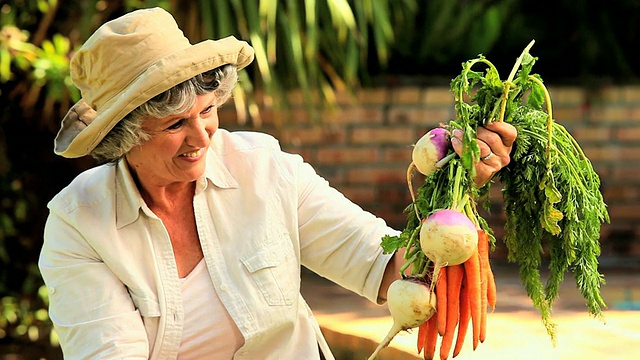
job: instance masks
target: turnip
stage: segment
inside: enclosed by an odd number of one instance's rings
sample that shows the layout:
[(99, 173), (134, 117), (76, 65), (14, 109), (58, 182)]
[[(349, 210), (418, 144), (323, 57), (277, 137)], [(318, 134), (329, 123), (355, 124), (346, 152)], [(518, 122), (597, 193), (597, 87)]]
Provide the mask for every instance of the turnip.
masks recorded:
[(447, 154), (451, 146), (449, 132), (442, 128), (434, 128), (422, 136), (416, 143), (413, 148), (412, 155), (412, 161), (407, 170), (407, 182), (411, 197), (414, 202), (414, 208), (419, 219), (418, 209), (415, 204), (415, 196), (412, 181), (413, 170), (416, 169), (423, 175), (428, 176), (437, 169), (445, 165), (456, 153)]
[(440, 268), (445, 266), (462, 264), (469, 259), (477, 248), (478, 240), (477, 226), (465, 215), (457, 210), (449, 209), (443, 209), (435, 212), (423, 220), (420, 231), (420, 246), (423, 252), (434, 264), (434, 275), (432, 280), (432, 284), (436, 283)]
[(435, 294), (430, 290), (427, 284), (406, 278), (408, 279), (398, 279), (391, 284), (387, 292), (387, 305), (393, 320), (393, 324), (388, 333), (369, 358), (369, 360), (375, 359), (381, 350), (386, 347), (397, 334), (401, 331), (411, 329), (420, 326), (435, 314), (436, 301)]
[(451, 146), (448, 131), (442, 128), (434, 128), (421, 137), (414, 146), (412, 153), (412, 163), (419, 172), (426, 176), (430, 175), (434, 170), (442, 165), (440, 162), (445, 158)]

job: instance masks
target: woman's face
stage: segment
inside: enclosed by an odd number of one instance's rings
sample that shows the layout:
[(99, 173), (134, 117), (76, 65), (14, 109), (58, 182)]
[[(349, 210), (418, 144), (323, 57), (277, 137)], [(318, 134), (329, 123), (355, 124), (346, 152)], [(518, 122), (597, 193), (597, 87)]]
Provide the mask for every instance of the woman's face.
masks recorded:
[(179, 115), (173, 115), (158, 119), (150, 118), (144, 121), (142, 127), (151, 135), (151, 139), (132, 149), (126, 156), (126, 160), (143, 187), (160, 187), (175, 184), (192, 182), (202, 176), (205, 170), (207, 150), (210, 144), (212, 136), (219, 126), (215, 94), (211, 93), (197, 96), (196, 104), (189, 110)]

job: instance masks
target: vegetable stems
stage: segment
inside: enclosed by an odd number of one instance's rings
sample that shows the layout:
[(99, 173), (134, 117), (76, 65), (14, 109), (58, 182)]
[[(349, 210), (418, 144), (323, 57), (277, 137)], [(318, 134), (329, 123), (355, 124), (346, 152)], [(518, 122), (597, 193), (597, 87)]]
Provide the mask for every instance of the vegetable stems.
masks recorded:
[(547, 124), (547, 128), (548, 144), (546, 152), (547, 157), (547, 161), (550, 165), (552, 161), (550, 151), (551, 153), (551, 147), (553, 136), (553, 126), (552, 128), (553, 121), (552, 108), (551, 103), (551, 99), (548, 91), (544, 85), (539, 79), (535, 77), (530, 75), (529, 79), (539, 85), (541, 89), (544, 93), (545, 98), (545, 102), (547, 105), (547, 113), (548, 117)]
[(509, 92), (510, 88), (513, 83), (513, 80), (522, 63), (524, 56), (528, 54), (530, 49), (536, 40), (532, 40), (523, 51), (516, 61), (505, 83), (505, 87), (501, 103), (501, 109), (500, 114), (498, 118), (498, 122), (502, 122), (504, 118), (506, 107), (509, 97)]

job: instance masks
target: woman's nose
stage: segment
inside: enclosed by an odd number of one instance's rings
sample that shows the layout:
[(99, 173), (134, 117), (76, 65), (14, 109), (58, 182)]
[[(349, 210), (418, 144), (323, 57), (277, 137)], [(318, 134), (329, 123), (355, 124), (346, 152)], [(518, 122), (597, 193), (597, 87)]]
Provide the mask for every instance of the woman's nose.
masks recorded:
[(193, 146), (204, 147), (208, 145), (212, 135), (216, 131), (218, 127), (217, 122), (217, 116), (212, 116), (207, 118), (199, 118), (195, 121), (190, 134), (188, 143)]

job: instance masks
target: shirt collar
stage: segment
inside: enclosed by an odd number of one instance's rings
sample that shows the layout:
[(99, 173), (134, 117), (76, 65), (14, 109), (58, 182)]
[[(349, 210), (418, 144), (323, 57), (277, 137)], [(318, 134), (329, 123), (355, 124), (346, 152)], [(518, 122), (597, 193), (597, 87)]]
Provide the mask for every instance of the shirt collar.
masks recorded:
[[(116, 215), (116, 224), (117, 228), (121, 228), (132, 223), (138, 218), (140, 210), (149, 211), (135, 183), (125, 160), (121, 159), (116, 166), (116, 192), (117, 196)], [(205, 190), (208, 186), (209, 182), (216, 187), (223, 189), (232, 189), (240, 186), (218, 154), (213, 149), (209, 149), (207, 156), (207, 166), (204, 175), (196, 183), (196, 195)]]
[(236, 179), (235, 179), (219, 154), (221, 144), (215, 144), (217, 138), (214, 134), (213, 145), (208, 151), (207, 158), (207, 165), (204, 176), (207, 179), (215, 186), (222, 189), (230, 189), (240, 187)]
[(138, 218), (140, 208), (146, 208), (144, 201), (136, 186), (125, 159), (118, 160), (116, 167), (116, 226), (118, 229), (132, 223)]

